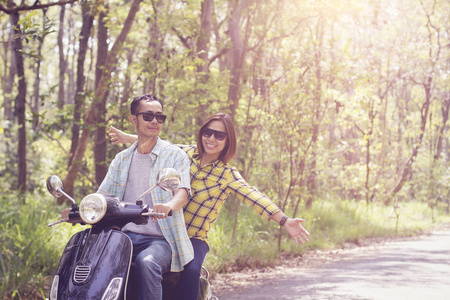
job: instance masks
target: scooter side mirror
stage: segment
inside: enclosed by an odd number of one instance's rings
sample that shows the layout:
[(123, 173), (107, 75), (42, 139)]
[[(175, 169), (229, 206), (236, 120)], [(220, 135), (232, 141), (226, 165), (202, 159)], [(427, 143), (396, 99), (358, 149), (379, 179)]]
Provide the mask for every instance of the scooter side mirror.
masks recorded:
[(155, 187), (159, 187), (165, 190), (166, 191), (173, 191), (178, 188), (179, 185), (181, 181), (181, 177), (179, 173), (175, 169), (171, 168), (165, 168), (161, 170), (160, 170), (158, 174), (157, 175), (157, 180), (156, 185), (155, 185), (151, 187), (140, 196), (137, 201), (142, 201), (143, 197), (152, 191)]
[(63, 195), (61, 191), (64, 191), (64, 186), (62, 180), (56, 175), (52, 175), (48, 177), (46, 182), (47, 188), (51, 195), (52, 195), (57, 198), (61, 197)]
[(160, 171), (157, 176), (157, 183), (156, 185), (160, 187), (166, 191), (173, 191), (179, 187), (181, 181), (181, 177), (179, 173), (175, 169), (171, 168), (166, 168), (161, 170)]
[(47, 178), (47, 179), (46, 183), (48, 191), (56, 198), (58, 198), (64, 195), (67, 199), (68, 199), (75, 205), (77, 204), (76, 203), (74, 199), (64, 192), (64, 185), (61, 179), (56, 175), (52, 175)]

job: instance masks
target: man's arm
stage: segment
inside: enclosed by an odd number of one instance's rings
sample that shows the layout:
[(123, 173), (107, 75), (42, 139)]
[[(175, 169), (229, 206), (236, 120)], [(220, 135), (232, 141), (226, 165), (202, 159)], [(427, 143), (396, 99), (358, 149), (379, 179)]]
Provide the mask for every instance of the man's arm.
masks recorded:
[(154, 204), (153, 210), (154, 212), (165, 213), (165, 217), (158, 217), (161, 218), (166, 218), (168, 215), (170, 211), (175, 210), (181, 209), (187, 204), (187, 200), (188, 194), (186, 189), (184, 188), (179, 188), (174, 191), (174, 194), (173, 199), (166, 203)]
[(173, 163), (172, 161), (171, 166), (179, 173), (181, 181), (179, 187), (173, 192), (173, 196), (171, 200), (165, 203), (154, 204), (153, 211), (156, 212), (161, 212), (165, 213), (165, 216), (159, 218), (166, 218), (171, 210), (180, 210), (187, 204), (188, 200), (188, 196), (190, 192), (190, 174), (189, 170), (190, 168), (188, 155), (183, 151), (174, 145), (174, 153), (175, 157)]

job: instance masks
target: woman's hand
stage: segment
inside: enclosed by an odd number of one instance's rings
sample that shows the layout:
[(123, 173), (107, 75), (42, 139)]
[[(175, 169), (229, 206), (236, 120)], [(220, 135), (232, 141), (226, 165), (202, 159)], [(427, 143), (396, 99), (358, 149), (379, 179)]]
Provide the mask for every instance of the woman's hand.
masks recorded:
[(299, 240), (303, 245), (305, 242), (309, 242), (308, 236), (310, 236), (309, 232), (300, 224), (305, 221), (304, 220), (299, 218), (288, 218), (285, 223), (284, 226), (287, 231), (294, 240), (297, 245)]
[(116, 145), (120, 143), (124, 144), (128, 144), (133, 143), (137, 140), (137, 136), (129, 134), (126, 133), (112, 126), (110, 126), (110, 131), (109, 135), (111, 143), (114, 145)]

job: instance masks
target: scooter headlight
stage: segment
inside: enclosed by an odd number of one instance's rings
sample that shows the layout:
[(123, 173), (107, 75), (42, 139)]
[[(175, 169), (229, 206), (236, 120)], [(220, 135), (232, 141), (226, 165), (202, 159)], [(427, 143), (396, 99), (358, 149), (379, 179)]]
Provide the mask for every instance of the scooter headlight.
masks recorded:
[(80, 216), (83, 221), (88, 224), (94, 224), (100, 221), (104, 216), (106, 212), (107, 208), (107, 203), (104, 195), (98, 193), (94, 193), (87, 196), (81, 201), (79, 209)]
[(122, 287), (123, 278), (119, 277), (116, 277), (112, 279), (104, 293), (101, 299), (102, 300), (116, 300), (119, 298)]

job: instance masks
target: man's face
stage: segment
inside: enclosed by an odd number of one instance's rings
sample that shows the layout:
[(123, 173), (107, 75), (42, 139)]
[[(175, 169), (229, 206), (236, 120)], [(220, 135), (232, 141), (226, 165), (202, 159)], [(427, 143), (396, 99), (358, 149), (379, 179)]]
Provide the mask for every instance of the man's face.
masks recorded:
[(162, 124), (158, 123), (156, 117), (149, 121), (145, 121), (143, 113), (145, 112), (152, 113), (155, 115), (163, 114), (161, 104), (157, 101), (142, 101), (138, 107), (138, 111), (136, 115), (131, 115), (130, 120), (136, 127), (138, 138), (143, 139), (150, 139), (158, 137), (159, 134), (162, 128)]

